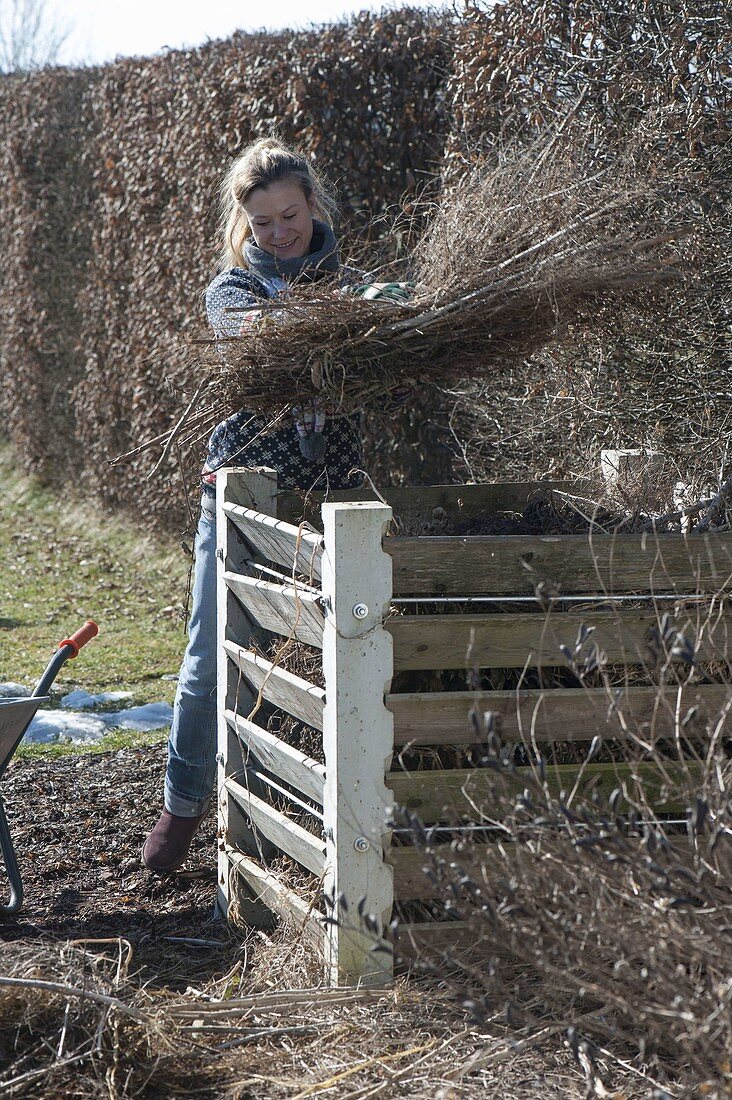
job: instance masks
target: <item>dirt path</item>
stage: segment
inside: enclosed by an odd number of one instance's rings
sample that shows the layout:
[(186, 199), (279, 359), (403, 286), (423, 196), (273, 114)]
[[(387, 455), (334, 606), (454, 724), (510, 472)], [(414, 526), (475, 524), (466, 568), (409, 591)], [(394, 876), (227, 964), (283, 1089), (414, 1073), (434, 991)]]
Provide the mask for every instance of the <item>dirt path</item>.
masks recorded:
[[(212, 812), (195, 839), (185, 872), (161, 880), (143, 868), (140, 861), (141, 845), (161, 806), (164, 769), (164, 745), (51, 760), (13, 761), (3, 782), (3, 795), (25, 886), (25, 906), (16, 919), (0, 925), (0, 934), (4, 940), (108, 938), (121, 936), (133, 944), (141, 981), (151, 980), (178, 988), (194, 971), (221, 969), (240, 944), (224, 922), (213, 918), (216, 892), (215, 816)], [(210, 948), (175, 942), (189, 937), (218, 943)]]

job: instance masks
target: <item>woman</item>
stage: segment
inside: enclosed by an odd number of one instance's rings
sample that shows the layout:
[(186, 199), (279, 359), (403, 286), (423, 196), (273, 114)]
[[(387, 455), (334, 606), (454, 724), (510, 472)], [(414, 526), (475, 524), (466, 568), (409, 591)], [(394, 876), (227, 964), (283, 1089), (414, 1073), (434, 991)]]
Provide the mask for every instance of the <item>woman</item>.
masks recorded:
[[(149, 869), (160, 874), (176, 870), (184, 863), (192, 838), (207, 812), (216, 776), (216, 578), (215, 471), (225, 465), (269, 466), (278, 472), (278, 484), (287, 488), (347, 488), (361, 483), (352, 472), (363, 464), (359, 416), (328, 418), (316, 406), (291, 410), (274, 428), (244, 409), (217, 426), (211, 437), (203, 478), (202, 510), (196, 539), (196, 561), (188, 644), (181, 669), (169, 739), (164, 811), (144, 844), (141, 860)], [(293, 280), (309, 281), (340, 272), (344, 281), (330, 215), (334, 206), (305, 158), (273, 139), (263, 139), (248, 147), (227, 173), (222, 188), (223, 271), (211, 282), (206, 294), (207, 315), (217, 337), (240, 336), (258, 317), (257, 302), (281, 296)], [(261, 642), (267, 636), (253, 628), (253, 633)]]

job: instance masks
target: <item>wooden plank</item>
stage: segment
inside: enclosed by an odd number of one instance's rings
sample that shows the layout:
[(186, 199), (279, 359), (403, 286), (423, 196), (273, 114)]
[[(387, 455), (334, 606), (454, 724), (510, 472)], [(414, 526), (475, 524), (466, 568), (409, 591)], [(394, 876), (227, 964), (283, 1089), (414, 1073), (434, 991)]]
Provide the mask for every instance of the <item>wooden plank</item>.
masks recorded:
[[(390, 764), (393, 744), (393, 718), (384, 705), (384, 693), (392, 674), (392, 642), (383, 625), (391, 595), (391, 563), (382, 550), (382, 538), (392, 515), (390, 509), (378, 502), (323, 505), (325, 551), (323, 559), (323, 585), (327, 610), (323, 642), (323, 665), (326, 687), (323, 738), (326, 766), (324, 830), (327, 841), (327, 869), (324, 884), (325, 895), (333, 898), (336, 923), (328, 926), (326, 937), (326, 976), (331, 984), (354, 983), (376, 985), (392, 980), (390, 955), (372, 951), (373, 937), (351, 926), (360, 901), (382, 926), (389, 924), (393, 903), (392, 873), (384, 861), (384, 848), (390, 838), (387, 822), (391, 814), (391, 801), (385, 783), (385, 773)], [(348, 913), (341, 902), (344, 897), (349, 907)]]
[[(475, 745), (476, 735), (467, 715), (473, 707), (481, 714), (488, 711), (500, 716), (500, 735), (506, 741), (525, 740), (532, 734), (537, 742), (589, 740), (597, 734), (622, 739), (624, 734), (615, 711), (610, 711), (611, 702), (605, 689), (569, 689), (389, 694), (385, 703), (394, 716), (394, 743), (396, 748), (411, 743), (422, 745)], [(636, 687), (620, 688), (616, 704), (631, 730), (642, 730), (655, 738), (672, 736), (678, 724), (691, 707), (699, 707), (702, 715), (711, 718), (720, 715), (732, 696), (732, 684), (687, 685), (682, 688)], [(731, 714), (727, 719), (732, 729)]]
[(242, 878), (255, 899), (265, 906), (283, 921), (294, 927), (299, 938), (300, 934), (308, 945), (322, 955), (324, 936), (321, 914), (282, 881), (281, 877), (274, 872), (263, 868), (251, 859), (227, 845), (224, 849), (224, 855), (229, 864)]
[(507, 841), (504, 836), (501, 853), (496, 842), (489, 840), (483, 843), (470, 844), (464, 851), (456, 852), (453, 843), (444, 843), (431, 846), (434, 859), (418, 848), (408, 846), (392, 847), (387, 853), (387, 861), (393, 869), (395, 898), (399, 902), (436, 899), (445, 896), (445, 886), (436, 885), (424, 871), (438, 865), (454, 865), (478, 882), (486, 881), (492, 870), (514, 873), (523, 866), (524, 874), (532, 875), (532, 865), (536, 857), (524, 846)]
[[(453, 843), (438, 844), (431, 848), (436, 860), (418, 848), (409, 846), (393, 847), (387, 852), (387, 860), (393, 869), (395, 897), (400, 902), (434, 899), (445, 896), (445, 886), (436, 885), (424, 871), (435, 866), (454, 864), (458, 868), (472, 877), (478, 884), (489, 881), (491, 874), (521, 873), (525, 876), (532, 877), (536, 860), (542, 856), (532, 853), (526, 846), (507, 841), (503, 836), (501, 845), (492, 840), (467, 845), (463, 851), (456, 852)], [(667, 838), (679, 863), (686, 864), (692, 860), (692, 850), (687, 835)], [(531, 842), (537, 852), (541, 852), (541, 837)], [(550, 827), (547, 831), (547, 840), (558, 835)]]
[(582, 482), (575, 481), (522, 482), (505, 482), (474, 485), (448, 485), (405, 487), (389, 487), (379, 490), (380, 498), (371, 487), (348, 490), (331, 491), (326, 494), (283, 491), (278, 494), (278, 515), (288, 522), (296, 524), (303, 519), (320, 529), (320, 506), (324, 502), (375, 501), (382, 499), (390, 506), (396, 521), (432, 520), (434, 509), (440, 508), (454, 521), (497, 512), (522, 510), (532, 495), (539, 491), (549, 493), (555, 489), (570, 493), (582, 491)]
[[(240, 604), (223, 580), (225, 573), (240, 567), (240, 545), (233, 528), (222, 518), (222, 508), (228, 504), (245, 504), (264, 510), (275, 510), (277, 476), (274, 470), (227, 468), (217, 472), (216, 523), (217, 677), (217, 772), (218, 792), (217, 805), (219, 834), (226, 842), (249, 854), (256, 853), (255, 838), (239, 813), (231, 812), (225, 784), (226, 779), (241, 768), (241, 750), (238, 740), (225, 719), (225, 709), (235, 706), (243, 685), (239, 684), (224, 649), (225, 641), (248, 642), (251, 625)], [(217, 907), (224, 916), (228, 913), (229, 900), (230, 868), (220, 848), (218, 854)], [(267, 910), (255, 901), (246, 906), (247, 921), (254, 926), (265, 926), (270, 919)]]
[(265, 629), (306, 643), (322, 649), (324, 617), (321, 608), (321, 596), (297, 587), (286, 586), (249, 577), (227, 570), (223, 575), (223, 581), (242, 603), (250, 615)]
[(233, 642), (225, 642), (224, 647), (228, 655), (250, 684), (269, 702), (310, 726), (322, 731), (325, 691), (318, 687), (259, 656), (255, 652)]
[(323, 792), (325, 780), (325, 767), (236, 712), (227, 709), (225, 716), (230, 726), (234, 728), (245, 746), (249, 748), (264, 768), (319, 804), (323, 805)]
[(224, 785), (226, 790), (242, 809), (257, 830), (268, 840), (316, 875), (322, 876), (325, 866), (325, 845), (323, 840), (317, 838), (301, 826), (263, 800), (252, 794), (241, 783), (231, 778), (227, 778)]
[[(392, 773), (387, 778), (387, 786), (393, 791), (395, 803), (415, 812), (426, 825), (440, 821), (480, 821), (481, 813), (489, 819), (493, 812), (496, 784), (505, 784), (504, 789), (511, 793), (521, 793), (530, 784), (531, 776), (537, 774), (530, 768), (517, 768), (513, 776), (498, 777), (494, 771), (486, 769), (461, 769)], [(592, 763), (584, 766), (573, 803), (588, 798), (594, 791), (602, 803), (616, 787), (626, 788), (632, 798), (637, 787), (633, 774), (640, 776), (647, 801), (658, 812), (668, 813), (684, 811), (687, 807), (675, 791), (667, 793), (664, 780), (656, 763), (639, 762), (632, 765), (621, 763)], [(558, 796), (562, 790), (568, 794), (573, 790), (580, 766), (576, 764), (552, 764), (546, 766), (546, 781), (551, 795)], [(683, 776), (683, 767), (676, 761), (669, 760), (666, 771), (673, 778)], [(701, 766), (692, 762), (683, 766), (693, 778), (701, 775)]]
[(393, 586), (395, 595), (531, 595), (541, 583), (543, 591), (553, 595), (595, 593), (609, 595), (635, 592), (693, 594), (729, 591), (732, 586), (732, 533), (683, 537), (674, 535), (633, 534), (610, 537), (581, 535), (546, 536), (394, 537), (385, 540), (384, 548), (393, 560)]
[(511, 954), (504, 945), (497, 941), (485, 923), (481, 922), (452, 921), (430, 922), (399, 923), (393, 942), (397, 957), (407, 960), (418, 956), (443, 952), (466, 951), (470, 956), (483, 958), (487, 956), (506, 958)]
[[(391, 848), (386, 855), (387, 862), (393, 868), (395, 900), (401, 902), (433, 899), (441, 896), (445, 888), (434, 883), (424, 871), (433, 866), (433, 860), (423, 851), (418, 848), (404, 846)], [(466, 852), (455, 854), (452, 844), (437, 844), (433, 849), (438, 861), (455, 862), (467, 873), (480, 879), (486, 868), (490, 867), (491, 856), (495, 856), (496, 844), (489, 843), (474, 845)]]
[(311, 582), (320, 580), (323, 539), (321, 535), (301, 527), (297, 527), (275, 517), (234, 504), (224, 504), (224, 512), (249, 543), (262, 557), (283, 567), (289, 574), (294, 568), (297, 573), (306, 577)]
[[(566, 666), (567, 662), (559, 647), (562, 643), (573, 649), (581, 623), (595, 628), (590, 640), (606, 655), (610, 663), (643, 663), (650, 631), (658, 626), (661, 613), (624, 609), (607, 612), (589, 611), (542, 614), (443, 615), (393, 616), (385, 625), (394, 638), (394, 670), (487, 667), (518, 667)], [(728, 660), (732, 655), (732, 611), (716, 612), (704, 635), (697, 657), (703, 660)], [(677, 629), (694, 638), (698, 624), (705, 623), (705, 608), (691, 606), (677, 618)]]

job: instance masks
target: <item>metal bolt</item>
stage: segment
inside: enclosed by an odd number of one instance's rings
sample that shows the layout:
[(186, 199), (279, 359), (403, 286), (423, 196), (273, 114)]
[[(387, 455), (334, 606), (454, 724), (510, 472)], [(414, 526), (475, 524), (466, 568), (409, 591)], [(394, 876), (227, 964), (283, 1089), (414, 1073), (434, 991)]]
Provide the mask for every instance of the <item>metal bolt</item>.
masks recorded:
[(359, 852), (364, 852), (368, 851), (370, 847), (370, 843), (368, 839), (363, 836), (358, 836), (354, 841), (354, 849)]
[(223, 765), (224, 761), (224, 757), (223, 753), (219, 752), (216, 755), (216, 760), (217, 764), (222, 765)]
[(355, 618), (361, 620), (365, 619), (369, 612), (368, 606), (363, 603), (356, 603), (352, 609), (352, 613)]

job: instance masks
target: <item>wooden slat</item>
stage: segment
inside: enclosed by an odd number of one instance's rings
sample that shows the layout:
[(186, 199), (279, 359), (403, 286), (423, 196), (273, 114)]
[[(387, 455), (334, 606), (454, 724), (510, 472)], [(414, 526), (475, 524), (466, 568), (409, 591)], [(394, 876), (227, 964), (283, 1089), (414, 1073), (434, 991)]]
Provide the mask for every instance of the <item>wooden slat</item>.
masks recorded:
[[(567, 492), (581, 491), (583, 485), (576, 480), (548, 482), (508, 482), (474, 485), (447, 485), (408, 487), (391, 487), (380, 490), (381, 496), (392, 509), (395, 519), (404, 521), (420, 519), (431, 521), (434, 508), (442, 508), (450, 518), (457, 520), (504, 511), (522, 510), (532, 495), (538, 491), (549, 492), (556, 490)], [(289, 523), (298, 523), (303, 519), (320, 529), (320, 507), (325, 498), (331, 502), (380, 499), (372, 489), (365, 487), (360, 489), (332, 491), (327, 494), (286, 491), (278, 493), (277, 514)]]
[[(611, 663), (643, 663), (649, 631), (658, 625), (660, 614), (624, 609), (605, 613), (593, 611), (568, 613), (471, 615), (394, 616), (386, 624), (394, 639), (394, 670), (487, 667), (516, 667), (567, 666), (559, 647), (561, 643), (573, 649), (580, 623), (595, 626), (591, 641), (601, 649)], [(715, 615), (713, 629), (705, 630), (699, 657), (705, 660), (724, 660), (732, 656), (732, 612)], [(694, 637), (695, 612), (693, 606), (677, 619), (677, 630), (687, 631)], [(697, 611), (704, 622), (704, 610)]]
[(240, 645), (226, 641), (224, 645), (225, 650), (247, 680), (257, 691), (261, 690), (263, 698), (311, 727), (322, 731), (325, 696), (324, 690), (272, 663)]
[(693, 594), (699, 592), (717, 593), (732, 587), (732, 533), (685, 537), (670, 535), (630, 535), (612, 537), (579, 535), (545, 536), (396, 537), (385, 539), (384, 548), (393, 559), (393, 587), (395, 595), (526, 595), (534, 593), (540, 581), (551, 594), (590, 593), (612, 594), (636, 592)]
[[(224, 778), (238, 772), (241, 760), (241, 749), (238, 739), (225, 720), (224, 713), (227, 708), (235, 708), (240, 686), (239, 677), (230, 662), (224, 659), (217, 659), (217, 787), (218, 835), (241, 851), (251, 855), (259, 853), (251, 830), (226, 792)], [(224, 573), (241, 569), (241, 542), (233, 526), (228, 521), (216, 524), (216, 654), (220, 655), (224, 641), (229, 638), (248, 642), (254, 624), (239, 601), (223, 582)], [(268, 512), (275, 511), (276, 472), (262, 469), (237, 470), (224, 468), (217, 474), (217, 509), (227, 503), (240, 504)], [(228, 913), (230, 876), (228, 863), (220, 846), (217, 855), (218, 872), (217, 905), (223, 914)], [(265, 926), (272, 920), (269, 912), (255, 901), (247, 906), (247, 921), (257, 927)]]
[(287, 523), (275, 517), (233, 504), (224, 504), (224, 511), (240, 532), (262, 557), (283, 567), (289, 573), (293, 570), (309, 579), (320, 581), (323, 542), (322, 535)]
[[(418, 848), (392, 846), (386, 853), (386, 862), (393, 868), (395, 900), (400, 902), (438, 898), (444, 893), (444, 887), (434, 883), (425, 873), (425, 868), (433, 867), (433, 860), (423, 851)], [(481, 876), (483, 868), (490, 865), (491, 856), (495, 851), (495, 845), (490, 843), (472, 846), (468, 852), (455, 855), (451, 843), (436, 845), (433, 850), (437, 861), (456, 862), (465, 872), (475, 876)]]
[(223, 574), (224, 582), (242, 603), (249, 614), (265, 629), (322, 648), (324, 618), (320, 606), (320, 597), (316, 594), (297, 588), (259, 580), (228, 571)]
[(225, 716), (227, 721), (236, 731), (243, 743), (250, 748), (264, 768), (322, 806), (325, 777), (325, 769), (323, 765), (308, 757), (296, 749), (242, 716), (227, 709)]
[(262, 835), (309, 870), (319, 876), (323, 873), (325, 862), (325, 843), (261, 799), (250, 793), (238, 781), (228, 778), (225, 782), (226, 790), (242, 809), (251, 822)]
[(468, 950), (472, 958), (479, 956), (508, 957), (509, 953), (505, 945), (497, 941), (488, 929), (485, 923), (476, 924), (463, 921), (443, 921), (439, 922), (402, 923), (398, 925), (394, 941), (395, 950), (398, 957), (410, 959), (419, 955), (443, 951)]
[(286, 885), (276, 873), (266, 870), (251, 859), (227, 846), (224, 852), (229, 863), (243, 879), (253, 893), (254, 897), (285, 922), (290, 923), (310, 947), (322, 954), (324, 935), (321, 915), (296, 892)]
[[(441, 821), (466, 820), (478, 822), (482, 811), (489, 818), (493, 812), (494, 791), (497, 783), (504, 783), (509, 792), (519, 793), (529, 786), (531, 776), (535, 774), (530, 768), (517, 768), (515, 775), (499, 779), (491, 769), (462, 769), (389, 773), (386, 785), (393, 791), (395, 802), (416, 813), (425, 824)], [(646, 799), (658, 812), (671, 813), (687, 809), (677, 793), (664, 793), (664, 782), (657, 765), (643, 762), (631, 765), (622, 763), (601, 763), (585, 765), (574, 802), (580, 801), (595, 791), (602, 802), (616, 788), (625, 785), (631, 797), (636, 789), (633, 772), (641, 777)], [(579, 769), (577, 764), (552, 764), (546, 766), (546, 781), (550, 792), (557, 797), (561, 791), (572, 792)], [(667, 770), (671, 776), (683, 775), (682, 765), (669, 759)], [(684, 766), (692, 777), (701, 774), (700, 766), (692, 762)]]
[[(489, 839), (485, 842), (468, 845), (464, 850), (456, 853), (453, 843), (438, 844), (431, 848), (434, 858), (419, 848), (410, 846), (392, 847), (386, 852), (386, 860), (393, 869), (395, 898), (399, 902), (434, 899), (446, 896), (445, 885), (435, 884), (424, 871), (435, 866), (455, 864), (460, 871), (469, 874), (476, 882), (487, 881), (495, 874), (515, 874), (521, 872), (524, 876), (533, 877), (536, 860), (541, 858), (541, 839), (533, 841), (536, 851), (530, 852), (526, 846), (508, 841), (503, 836), (501, 846)], [(674, 851), (675, 860), (682, 865), (690, 864), (693, 857), (693, 850), (686, 835), (667, 837), (667, 842)], [(551, 828), (546, 831), (548, 841), (557, 834)]]
[(502, 873), (515, 873), (523, 867), (524, 874), (532, 876), (536, 857), (525, 846), (506, 841), (504, 836), (501, 854), (498, 850), (498, 844), (491, 840), (470, 845), (467, 849), (456, 853), (452, 843), (444, 843), (431, 846), (432, 857), (416, 847), (398, 846), (387, 849), (386, 861), (393, 868), (395, 900), (402, 902), (446, 897), (445, 885), (435, 884), (424, 871), (435, 866), (454, 864), (478, 882), (488, 879), (493, 869)]
[[(609, 713), (610, 700), (605, 689), (571, 689), (470, 692), (412, 693), (387, 695), (386, 704), (394, 716), (394, 743), (397, 748), (409, 743), (421, 745), (466, 745), (475, 743), (476, 735), (468, 717), (471, 707), (481, 713), (488, 711), (500, 715), (500, 734), (507, 741), (528, 739), (531, 733), (538, 742), (589, 740), (597, 734), (622, 739), (624, 735), (616, 717)], [(711, 718), (719, 714), (732, 697), (732, 684), (686, 685), (682, 690), (652, 686), (623, 688), (616, 704), (632, 730), (651, 730), (655, 737), (672, 736), (676, 723), (694, 705)], [(732, 729), (732, 713), (727, 720)]]

